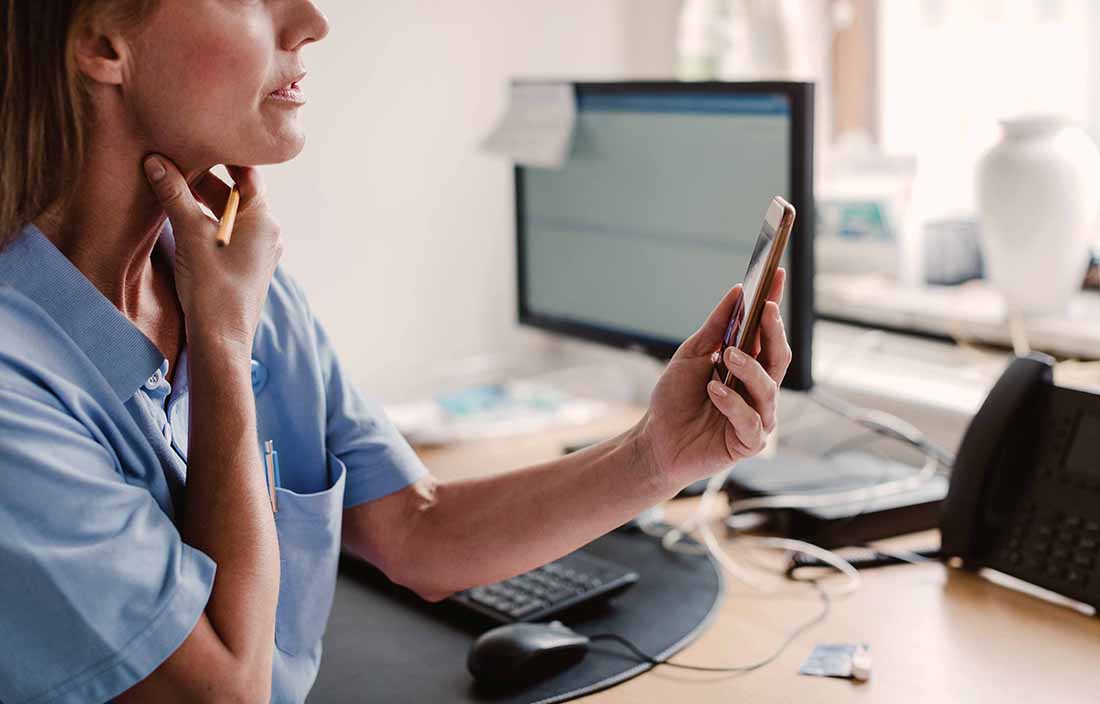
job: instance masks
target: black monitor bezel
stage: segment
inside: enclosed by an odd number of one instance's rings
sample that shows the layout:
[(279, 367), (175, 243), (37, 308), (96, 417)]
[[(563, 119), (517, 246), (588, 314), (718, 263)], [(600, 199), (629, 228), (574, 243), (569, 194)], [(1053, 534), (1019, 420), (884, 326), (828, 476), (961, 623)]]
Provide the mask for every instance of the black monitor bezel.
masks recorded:
[[(814, 84), (805, 82), (716, 82), (631, 81), (627, 82), (574, 82), (577, 93), (629, 93), (643, 91), (677, 93), (715, 92), (746, 95), (781, 94), (788, 99), (791, 109), (789, 165), (791, 202), (797, 213), (789, 246), (790, 266), (786, 295), (789, 299), (788, 315), (785, 323), (789, 342), (794, 355), (783, 384), (787, 389), (806, 390), (812, 386), (812, 338), (814, 319), (813, 273), (814, 269), (813, 237), (815, 221), (813, 188)], [(523, 209), (524, 167), (517, 164), (514, 169), (514, 187), (516, 234), (518, 319), (520, 324), (620, 348), (639, 350), (661, 360), (669, 360), (680, 344), (628, 331), (599, 326), (537, 313), (528, 307), (526, 282), (525, 221)]]

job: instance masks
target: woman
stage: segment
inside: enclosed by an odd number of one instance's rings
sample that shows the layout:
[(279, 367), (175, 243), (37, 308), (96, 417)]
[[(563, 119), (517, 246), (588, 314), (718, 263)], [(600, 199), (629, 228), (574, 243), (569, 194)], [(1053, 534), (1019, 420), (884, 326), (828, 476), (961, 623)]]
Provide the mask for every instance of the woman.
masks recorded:
[[(0, 389), (0, 588), (0, 702), (303, 701), (316, 675), (341, 544), (429, 600), (530, 569), (571, 551), (694, 481), (760, 450), (774, 423), (777, 389), (791, 357), (779, 316), (780, 276), (765, 313), (760, 361), (740, 354), (728, 360), (747, 390), (745, 398), (710, 380), (710, 360), (739, 292), (732, 290), (675, 356), (657, 386), (648, 413), (634, 428), (593, 448), (546, 464), (476, 481), (436, 482), (376, 407), (351, 386), (299, 287), (278, 264), (282, 245), (254, 166), (289, 160), (301, 150), (302, 50), (328, 33), (326, 19), (310, 0), (0, 0), (0, 41), (6, 69), (0, 72)], [(226, 163), (243, 196), (231, 245), (214, 246), (215, 223), (200, 211), (199, 201), (220, 214), (229, 189), (207, 170)], [(273, 512), (260, 453), (266, 439), (280, 452), (282, 474)]]

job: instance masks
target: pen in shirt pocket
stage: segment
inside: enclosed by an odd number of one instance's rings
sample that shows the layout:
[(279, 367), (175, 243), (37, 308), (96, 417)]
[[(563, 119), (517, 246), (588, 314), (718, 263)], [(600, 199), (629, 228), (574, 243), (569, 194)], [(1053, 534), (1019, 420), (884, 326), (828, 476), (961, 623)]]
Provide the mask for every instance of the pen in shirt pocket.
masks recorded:
[(278, 511), (276, 490), (281, 484), (278, 459), (278, 453), (274, 448), (273, 440), (268, 440), (265, 442), (264, 465), (265, 475), (269, 491), (269, 496), (274, 514)]

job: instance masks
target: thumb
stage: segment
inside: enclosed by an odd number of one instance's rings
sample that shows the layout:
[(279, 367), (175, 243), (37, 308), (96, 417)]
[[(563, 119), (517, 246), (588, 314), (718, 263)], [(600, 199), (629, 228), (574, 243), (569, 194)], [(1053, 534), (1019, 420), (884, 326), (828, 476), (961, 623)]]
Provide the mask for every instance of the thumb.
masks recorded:
[(144, 162), (144, 168), (147, 179), (159, 202), (173, 222), (182, 222), (201, 212), (185, 179), (173, 163), (167, 158), (155, 154), (147, 157)]

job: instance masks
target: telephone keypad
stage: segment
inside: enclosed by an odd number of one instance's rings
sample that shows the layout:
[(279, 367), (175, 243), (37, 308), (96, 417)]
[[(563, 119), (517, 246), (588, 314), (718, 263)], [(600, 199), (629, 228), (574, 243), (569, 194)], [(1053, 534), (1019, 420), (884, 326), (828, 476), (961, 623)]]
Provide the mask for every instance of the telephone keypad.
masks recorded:
[(1003, 562), (1021, 576), (1035, 578), (1038, 583), (1056, 582), (1084, 590), (1093, 581), (1100, 555), (1100, 523), (1080, 515), (1058, 511), (1037, 511), (1035, 505), (1025, 505), (1017, 516), (1000, 551)]

